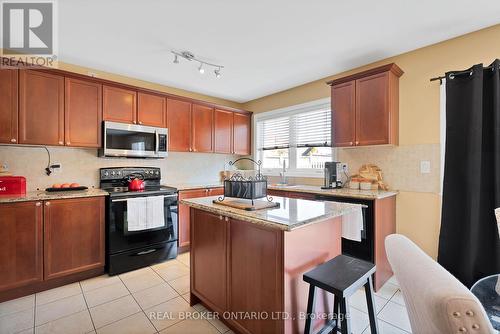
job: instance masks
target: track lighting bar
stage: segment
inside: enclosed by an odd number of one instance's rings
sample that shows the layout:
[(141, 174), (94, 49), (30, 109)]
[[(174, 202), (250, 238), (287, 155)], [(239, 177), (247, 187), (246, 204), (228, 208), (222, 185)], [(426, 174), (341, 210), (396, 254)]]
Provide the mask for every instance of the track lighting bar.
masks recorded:
[(188, 61), (194, 61), (199, 63), (198, 72), (199, 70), (200, 74), (204, 74), (205, 70), (204, 66), (211, 67), (215, 68), (214, 73), (216, 77), (216, 78), (220, 78), (222, 74), (221, 71), (224, 67), (224, 66), (207, 62), (199, 59), (194, 56), (195, 55), (188, 51), (177, 52), (172, 50), (171, 52), (174, 56), (174, 58), (173, 63), (178, 64), (179, 62), (179, 57), (180, 57)]

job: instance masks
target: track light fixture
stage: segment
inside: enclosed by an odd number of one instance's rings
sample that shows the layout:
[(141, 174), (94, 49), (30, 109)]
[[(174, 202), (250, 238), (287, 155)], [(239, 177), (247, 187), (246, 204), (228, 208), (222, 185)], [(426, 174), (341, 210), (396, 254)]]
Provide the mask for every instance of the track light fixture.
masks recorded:
[(174, 65), (179, 63), (179, 57), (180, 57), (188, 61), (194, 61), (192, 60), (199, 62), (200, 66), (199, 64), (198, 70), (200, 74), (204, 74), (205, 70), (204, 65), (215, 68), (214, 73), (216, 77), (216, 78), (220, 78), (222, 74), (221, 73), (222, 68), (225, 66), (209, 63), (207, 62), (199, 59), (194, 56), (191, 52), (187, 51), (178, 52), (173, 50), (171, 51), (174, 56), (174, 60), (173, 61)]

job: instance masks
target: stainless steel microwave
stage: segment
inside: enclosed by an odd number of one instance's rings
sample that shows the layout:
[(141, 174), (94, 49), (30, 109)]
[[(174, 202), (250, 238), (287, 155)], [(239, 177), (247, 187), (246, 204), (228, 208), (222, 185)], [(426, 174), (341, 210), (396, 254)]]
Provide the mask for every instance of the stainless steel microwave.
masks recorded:
[(98, 151), (99, 156), (114, 157), (154, 158), (165, 158), (168, 154), (168, 129), (148, 126), (127, 124), (115, 122), (105, 121), (104, 124), (103, 147)]

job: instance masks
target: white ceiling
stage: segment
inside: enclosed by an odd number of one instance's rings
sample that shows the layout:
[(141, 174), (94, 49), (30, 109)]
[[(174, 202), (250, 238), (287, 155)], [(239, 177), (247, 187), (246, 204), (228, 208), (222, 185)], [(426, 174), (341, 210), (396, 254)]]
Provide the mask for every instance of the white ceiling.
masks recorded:
[[(255, 0), (251, 1), (233, 0), (141, 0), (59, 0), (59, 59), (63, 61), (235, 101), (244, 102), (427, 45), (500, 23), (500, 1), (496, 0), (311, 0)], [(190, 51), (204, 60), (225, 65), (221, 79), (216, 79), (212, 71), (199, 75), (196, 64), (183, 61), (179, 64), (173, 64), (172, 49)]]

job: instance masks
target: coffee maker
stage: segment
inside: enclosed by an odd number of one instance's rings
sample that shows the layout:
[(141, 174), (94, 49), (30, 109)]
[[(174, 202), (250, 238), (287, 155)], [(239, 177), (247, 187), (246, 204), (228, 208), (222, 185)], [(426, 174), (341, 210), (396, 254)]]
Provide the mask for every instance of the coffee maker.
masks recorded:
[(325, 162), (324, 173), (324, 185), (320, 188), (325, 189), (330, 189), (341, 188), (343, 184), (342, 183), (341, 176), (343, 172), (343, 164), (339, 162)]

